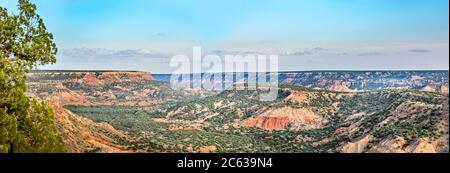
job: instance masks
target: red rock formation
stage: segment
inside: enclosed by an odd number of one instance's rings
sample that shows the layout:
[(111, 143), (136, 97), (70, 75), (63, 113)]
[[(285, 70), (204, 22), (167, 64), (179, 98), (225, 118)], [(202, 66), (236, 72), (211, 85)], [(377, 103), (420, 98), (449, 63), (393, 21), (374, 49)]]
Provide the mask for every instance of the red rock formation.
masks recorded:
[(73, 92), (61, 92), (59, 95), (60, 100), (64, 102), (80, 102), (87, 99), (86, 98), (86, 97), (81, 94), (80, 94)]
[(281, 130), (286, 129), (289, 123), (290, 122), (288, 117), (271, 117), (259, 116), (244, 122), (243, 125), (243, 126), (252, 127), (259, 127), (268, 130)]
[(338, 136), (343, 133), (347, 131), (349, 129), (347, 128), (343, 128), (345, 127), (336, 129), (334, 133), (333, 134), (334, 138), (336, 136)]
[(307, 109), (298, 109), (294, 108), (284, 107), (279, 109), (271, 110), (267, 111), (262, 114), (256, 116), (242, 123), (243, 126), (252, 127), (257, 127), (268, 130), (282, 130), (286, 129), (303, 130), (319, 128), (325, 121), (322, 117), (316, 114), (312, 111)]
[(93, 72), (89, 72), (87, 73), (83, 73), (81, 76), (81, 82), (82, 82), (89, 85), (99, 85), (107, 83), (122, 82), (133, 81), (137, 81), (154, 80), (150, 73), (144, 72), (101, 72), (98, 76)]
[(97, 78), (95, 74), (91, 73), (87, 73), (83, 75), (81, 79), (81, 82), (89, 85), (99, 85), (103, 83)]
[(202, 147), (197, 150), (197, 152), (202, 153), (209, 153), (217, 151), (217, 147), (215, 146), (208, 146), (206, 147)]
[(154, 80), (154, 78), (149, 74), (151, 73), (143, 72), (103, 72), (98, 78), (108, 82), (117, 82), (130, 81), (149, 80)]

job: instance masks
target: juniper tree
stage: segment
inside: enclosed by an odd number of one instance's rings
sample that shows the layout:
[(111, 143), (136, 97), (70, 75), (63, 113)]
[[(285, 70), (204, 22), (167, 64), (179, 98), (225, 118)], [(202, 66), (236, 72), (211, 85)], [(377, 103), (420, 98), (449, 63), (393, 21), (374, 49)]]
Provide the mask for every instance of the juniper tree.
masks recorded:
[(48, 32), (42, 19), (36, 12), (36, 5), (27, 0), (18, 0), (18, 14), (9, 14), (6, 8), (0, 7), (0, 152), (63, 152), (62, 138), (58, 135), (53, 119), (54, 114), (52, 109), (47, 103), (39, 101), (34, 98), (27, 96), (26, 75), (34, 66), (55, 63), (57, 50), (52, 34)]

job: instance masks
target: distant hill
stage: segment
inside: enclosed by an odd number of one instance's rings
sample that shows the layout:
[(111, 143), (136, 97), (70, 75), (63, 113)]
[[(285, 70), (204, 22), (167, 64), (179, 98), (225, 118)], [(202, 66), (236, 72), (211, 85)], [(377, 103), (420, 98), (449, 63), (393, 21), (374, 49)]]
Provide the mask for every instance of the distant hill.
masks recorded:
[[(278, 76), (280, 84), (296, 85), (325, 90), (340, 91), (366, 91), (388, 89), (410, 89), (436, 91), (444, 93), (448, 93), (449, 79), (449, 71), (301, 71), (297, 72), (282, 72), (278, 73)], [(169, 82), (171, 74), (155, 74), (154, 76), (155, 80)], [(235, 74), (229, 73), (222, 73), (221, 75), (229, 74), (235, 77), (240, 75), (245, 77), (242, 81), (246, 81), (250, 73), (239, 73)], [(270, 75), (274, 75), (274, 73), (268, 73), (262, 77), (266, 77)], [(240, 81), (236, 79), (232, 82)]]

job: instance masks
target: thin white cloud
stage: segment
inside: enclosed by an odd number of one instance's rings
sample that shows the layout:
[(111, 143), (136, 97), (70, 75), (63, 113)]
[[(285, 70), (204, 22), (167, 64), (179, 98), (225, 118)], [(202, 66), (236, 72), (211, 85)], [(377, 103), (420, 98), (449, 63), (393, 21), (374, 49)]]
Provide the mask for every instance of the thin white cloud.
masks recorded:
[(425, 49), (413, 49), (409, 50), (409, 52), (416, 53), (427, 53), (431, 52), (431, 50)]
[(378, 52), (366, 52), (364, 53), (359, 53), (358, 56), (381, 56), (386, 55), (386, 53)]
[(116, 50), (97, 48), (76, 48), (74, 49), (63, 49), (59, 54), (63, 56), (80, 57), (112, 57), (110, 58), (117, 57), (137, 57), (162, 58), (166, 57), (169, 58), (173, 55), (166, 53), (156, 52), (149, 49), (132, 49)]
[(156, 36), (154, 37), (159, 38), (166, 38), (170, 36), (164, 33), (158, 33), (154, 35)]
[(309, 48), (297, 51), (288, 51), (281, 53), (279, 53), (279, 55), (284, 56), (308, 56), (317, 54), (325, 50), (324, 48), (320, 47), (315, 47), (313, 48)]

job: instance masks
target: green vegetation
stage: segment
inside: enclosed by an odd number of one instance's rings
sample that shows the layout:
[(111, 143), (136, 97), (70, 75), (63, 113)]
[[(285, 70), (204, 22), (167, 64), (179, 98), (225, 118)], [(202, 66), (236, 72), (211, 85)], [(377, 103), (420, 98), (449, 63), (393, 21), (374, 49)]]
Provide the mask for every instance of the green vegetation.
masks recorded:
[[(35, 73), (52, 73), (52, 75), (33, 75), (27, 80), (27, 75), (35, 66), (55, 63), (57, 50), (52, 34), (48, 32), (43, 21), (36, 12), (36, 6), (28, 0), (18, 0), (18, 14), (9, 14), (5, 8), (0, 7), (0, 153), (53, 152), (65, 152), (64, 145), (54, 123), (54, 112), (50, 105), (27, 95), (29, 82), (31, 92), (41, 98), (50, 97), (60, 98), (63, 105), (74, 113), (91, 119), (97, 122), (105, 122), (120, 130), (127, 131), (132, 138), (114, 139), (137, 152), (195, 152), (200, 148), (214, 146), (217, 152), (336, 152), (345, 145), (369, 135), (375, 137), (368, 146), (376, 146), (380, 141), (394, 137), (401, 137), (410, 143), (423, 139), (437, 140), (446, 134), (448, 139), (448, 95), (440, 94), (436, 92), (422, 92), (417, 90), (429, 85), (438, 89), (443, 86), (448, 86), (448, 71), (439, 72), (426, 78), (413, 80), (413, 83), (403, 81), (411, 79), (413, 75), (430, 73), (425, 72), (316, 72), (280, 75), (280, 81), (286, 81), (278, 91), (278, 98), (272, 101), (260, 101), (259, 96), (265, 91), (233, 90), (218, 93), (201, 90), (173, 90), (168, 83), (149, 80), (121, 80), (124, 74), (120, 74), (118, 80), (100, 79), (102, 71), (90, 71), (89, 77), (81, 73), (89, 71), (35, 71)], [(366, 92), (350, 93), (307, 88), (299, 85), (323, 89), (340, 83), (353, 90), (371, 90)], [(263, 130), (264, 126), (248, 127), (242, 126), (246, 120), (263, 119), (268, 126), (280, 126), (281, 130)], [(84, 148), (84, 152), (101, 152), (101, 147)], [(300, 93), (297, 99), (286, 99), (294, 92)], [(281, 115), (260, 116), (272, 110)], [(294, 129), (295, 125), (312, 127), (305, 130)], [(114, 136), (113, 132), (103, 129), (105, 136)], [(117, 105), (115, 106), (74, 106), (69, 104), (80, 105)], [(295, 112), (307, 112), (300, 115), (283, 115)], [(378, 90), (384, 88), (398, 88), (400, 87), (411, 89), (398, 89)]]
[[(293, 140), (300, 134), (314, 134), (314, 132), (276, 131), (268, 131), (256, 128), (235, 128), (231, 126), (225, 130), (223, 127), (217, 124), (208, 126), (203, 126), (198, 129), (188, 129), (194, 122), (189, 121), (171, 122), (158, 122), (153, 119), (161, 116), (154, 117), (152, 112), (147, 110), (143, 107), (103, 106), (86, 107), (74, 106), (65, 106), (75, 113), (85, 116), (99, 122), (106, 122), (121, 130), (127, 131), (140, 140), (126, 143), (130, 148), (138, 151), (151, 152), (193, 152), (200, 147), (209, 146), (216, 146), (219, 152), (310, 152), (314, 150), (310, 144), (302, 144), (294, 142), (286, 142), (292, 139)], [(171, 130), (171, 127), (185, 127), (177, 130)], [(265, 140), (270, 136), (271, 140)], [(322, 134), (315, 134), (319, 136)]]
[[(121, 130), (127, 131), (137, 139), (126, 143), (132, 150), (147, 152), (194, 152), (199, 148), (207, 146), (217, 146), (217, 152), (285, 152), (291, 153), (312, 152), (336, 152), (342, 145), (359, 139), (370, 134), (376, 138), (370, 145), (375, 145), (381, 140), (393, 136), (400, 136), (410, 142), (422, 138), (436, 139), (440, 136), (437, 126), (446, 111), (442, 105), (449, 101), (447, 97), (424, 92), (400, 91), (393, 91), (389, 90), (357, 93), (357, 94), (312, 90), (301, 87), (293, 87), (298, 91), (308, 92), (308, 102), (283, 101), (293, 90), (280, 89), (279, 98), (273, 101), (266, 102), (260, 101), (257, 97), (261, 91), (236, 90), (226, 91), (209, 97), (165, 102), (155, 106), (65, 106), (70, 110), (77, 114), (90, 118), (98, 122), (106, 122)], [(269, 110), (283, 107), (308, 108), (329, 121), (324, 126), (316, 129), (306, 130), (277, 130), (271, 131), (253, 127), (234, 126), (236, 121), (244, 121)], [(341, 134), (335, 133), (339, 129), (349, 128), (356, 124), (358, 129), (352, 132), (346, 131)], [(392, 118), (399, 116), (396, 111), (405, 111), (406, 118)], [(386, 125), (378, 125), (391, 118), (393, 122)], [(349, 118), (357, 113), (364, 113), (359, 117)], [(425, 108), (415, 108), (415, 104), (424, 105)], [(337, 108), (333, 109), (331, 104), (339, 103)]]
[(412, 141), (416, 140), (420, 138), (427, 138), (432, 140), (436, 140), (441, 135), (437, 126), (440, 120), (440, 115), (442, 115), (442, 112), (439, 112), (439, 107), (434, 107), (435, 109), (428, 112), (430, 110), (424, 110), (414, 113), (418, 115), (422, 115), (410, 122), (406, 121), (395, 122), (388, 124), (383, 125), (374, 132), (374, 136), (378, 138), (384, 138), (387, 136), (398, 136), (403, 138), (407, 141)]
[(0, 7), (0, 112), (0, 152), (7, 152), (11, 153), (22, 152), (60, 152), (64, 151), (62, 140), (58, 135), (53, 120), (54, 114), (51, 107), (47, 103), (38, 101), (27, 96), (26, 74), (34, 66), (56, 62), (55, 56), (57, 51), (52, 34), (47, 32), (43, 21), (36, 12), (36, 6), (27, 0), (19, 0), (19, 14), (10, 16), (5, 8)]

